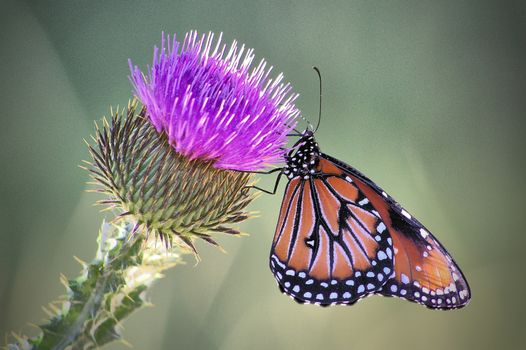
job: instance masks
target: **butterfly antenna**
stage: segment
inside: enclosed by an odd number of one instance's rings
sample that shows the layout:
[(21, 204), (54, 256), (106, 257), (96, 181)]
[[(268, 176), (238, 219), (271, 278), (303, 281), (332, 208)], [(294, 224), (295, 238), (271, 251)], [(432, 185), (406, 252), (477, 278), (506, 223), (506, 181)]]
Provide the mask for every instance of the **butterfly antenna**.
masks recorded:
[(320, 69), (315, 66), (313, 66), (313, 68), (316, 72), (318, 74), (319, 82), (319, 113), (318, 120), (314, 133), (317, 131), (320, 125), (321, 120), (322, 104), (322, 79)]

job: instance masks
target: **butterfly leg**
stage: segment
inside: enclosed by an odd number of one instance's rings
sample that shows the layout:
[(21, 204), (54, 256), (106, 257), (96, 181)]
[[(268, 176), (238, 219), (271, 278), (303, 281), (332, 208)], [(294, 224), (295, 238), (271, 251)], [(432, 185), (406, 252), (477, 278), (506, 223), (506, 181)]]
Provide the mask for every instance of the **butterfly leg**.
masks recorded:
[[(283, 174), (281, 171), (276, 179), (273, 190), (271, 191), (266, 190), (257, 186), (248, 186), (245, 188), (253, 188), (261, 191), (268, 194), (273, 195), (276, 193), (281, 177)], [(269, 172), (269, 173), (274, 172), (277, 170), (282, 170), (280, 169), (274, 169), (274, 170)]]
[(235, 170), (238, 172), (250, 173), (259, 174), (271, 174), (280, 171), (282, 171), (282, 168), (277, 168), (267, 171), (243, 171)]

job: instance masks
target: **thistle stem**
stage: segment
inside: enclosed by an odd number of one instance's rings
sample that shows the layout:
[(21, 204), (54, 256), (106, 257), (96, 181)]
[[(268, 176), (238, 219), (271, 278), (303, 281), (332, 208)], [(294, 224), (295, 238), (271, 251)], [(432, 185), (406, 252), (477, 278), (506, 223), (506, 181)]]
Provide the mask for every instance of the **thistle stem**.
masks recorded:
[(83, 263), (82, 275), (72, 280), (61, 279), (67, 290), (66, 295), (57, 302), (50, 304), (50, 309), (55, 310), (46, 324), (40, 326), (41, 332), (37, 337), (31, 338), (21, 335), (14, 335), (15, 342), (6, 346), (10, 350), (35, 350), (92, 349), (97, 348), (111, 341), (121, 339), (121, 323), (126, 317), (146, 303), (145, 294), (154, 281), (163, 277), (163, 271), (181, 262), (181, 255), (186, 252), (175, 246), (167, 248), (164, 244), (158, 244), (154, 238), (147, 240), (142, 232), (136, 232), (135, 224), (131, 221), (121, 220), (116, 224), (103, 223), (98, 238), (98, 247), (95, 259), (89, 263)]
[(85, 339), (81, 337), (83, 328), (83, 326), (90, 317), (100, 309), (109, 276), (113, 273), (106, 268), (102, 277), (97, 281), (93, 291), (74, 323), (72, 325), (65, 333), (60, 341), (51, 349), (56, 350), (62, 350), (69, 346), (76, 348), (84, 348), (84, 346), (90, 343), (90, 339)]

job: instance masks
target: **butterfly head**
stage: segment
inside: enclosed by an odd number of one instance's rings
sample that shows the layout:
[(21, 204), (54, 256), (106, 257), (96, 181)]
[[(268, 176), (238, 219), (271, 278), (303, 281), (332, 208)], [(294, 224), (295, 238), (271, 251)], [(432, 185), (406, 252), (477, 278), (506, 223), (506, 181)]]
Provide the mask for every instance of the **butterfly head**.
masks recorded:
[(282, 172), (290, 179), (299, 176), (305, 179), (307, 179), (314, 174), (319, 160), (320, 150), (318, 145), (314, 137), (314, 133), (310, 130), (306, 130), (301, 137), (292, 148), (290, 152), (286, 156), (286, 160), (287, 164)]

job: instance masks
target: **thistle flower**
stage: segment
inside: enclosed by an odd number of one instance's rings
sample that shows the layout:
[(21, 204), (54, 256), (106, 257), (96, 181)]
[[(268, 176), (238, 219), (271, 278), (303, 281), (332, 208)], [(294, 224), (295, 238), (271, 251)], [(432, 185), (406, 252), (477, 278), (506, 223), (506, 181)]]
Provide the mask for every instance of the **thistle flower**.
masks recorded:
[(217, 232), (233, 234), (240, 233), (227, 225), (239, 222), (248, 217), (244, 209), (254, 197), (248, 193), (247, 186), (251, 177), (249, 173), (230, 170), (254, 170), (281, 160), (287, 135), (295, 123), (298, 112), (293, 102), (297, 95), (290, 93), (290, 85), (281, 83), (282, 75), (274, 80), (268, 78), (270, 71), (263, 60), (251, 73), (249, 69), (254, 57), (252, 49), (243, 56), (244, 46), (239, 49), (235, 41), (226, 55), (226, 46), (217, 42), (213, 50), (213, 33), (198, 39), (197, 32), (190, 32), (179, 50), (180, 44), (174, 39), (166, 48), (164, 33), (160, 52), (155, 48), (153, 64), (147, 77), (129, 63), (133, 73), (130, 78), (145, 108), (139, 111), (135, 102), (130, 104), (122, 117), (118, 112), (98, 130), (95, 139), (97, 147), (89, 147), (94, 160), (90, 169), (95, 180), (110, 197), (100, 203), (123, 209), (121, 216), (130, 216), (149, 233), (156, 233), (163, 239), (177, 237), (195, 250), (192, 241), (196, 236), (217, 245), (211, 234)]
[[(88, 144), (92, 159), (86, 168), (99, 187), (97, 191), (109, 195), (101, 203), (120, 212), (112, 225), (104, 223), (99, 234), (97, 255), (90, 263), (83, 263), (82, 275), (72, 280), (62, 279), (68, 294), (49, 306), (50, 321), (40, 326), (41, 334), (32, 338), (15, 334), (13, 343), (8, 345), (9, 350), (70, 349), (92, 349), (121, 338), (121, 321), (147, 302), (145, 294), (152, 283), (162, 277), (162, 272), (179, 263), (188, 246), (196, 253), (193, 240), (199, 238), (216, 245), (212, 233), (239, 234), (230, 226), (248, 218), (246, 207), (255, 197), (248, 192), (253, 174), (236, 170), (256, 170), (281, 160), (287, 135), (294, 125), (298, 112), (292, 103), (297, 96), (291, 93), (289, 85), (281, 83), (281, 74), (274, 80), (268, 79), (270, 71), (263, 61), (249, 73), (253, 52), (233, 44), (228, 52), (218, 41), (212, 51), (213, 35), (198, 37), (194, 31), (187, 35), (181, 49), (175, 39), (166, 48), (164, 36), (160, 52), (155, 49), (153, 65), (145, 77), (136, 66), (130, 78), (143, 107), (134, 99), (121, 111), (117, 110), (97, 128), (92, 145)], [(166, 245), (156, 243), (159, 235)]]
[(174, 38), (162, 36), (161, 50), (154, 48), (153, 63), (145, 76), (130, 60), (131, 75), (130, 79), (135, 89), (135, 94), (146, 107), (149, 119), (158, 132), (165, 132), (171, 146), (179, 153), (191, 159), (204, 159), (213, 161), (216, 168), (240, 170), (255, 170), (281, 161), (287, 135), (294, 126), (299, 112), (293, 103), (297, 96), (291, 93), (291, 85), (282, 83), (283, 75), (279, 74), (274, 80), (268, 78), (273, 67), (267, 68), (267, 63), (262, 59), (254, 70), (249, 72), (254, 56), (252, 49), (245, 50), (244, 46), (238, 47), (235, 40), (228, 51), (221, 43), (221, 36), (214, 44), (214, 35), (210, 33), (199, 38), (197, 32), (193, 31), (187, 34), (182, 45)]
[(88, 169), (97, 185), (102, 187), (95, 191), (107, 194), (110, 197), (98, 202), (120, 210), (119, 218), (132, 217), (136, 224), (133, 232), (142, 231), (155, 234), (170, 244), (175, 236), (195, 251), (192, 239), (197, 237), (217, 246), (210, 234), (215, 233), (239, 234), (239, 232), (225, 225), (237, 223), (247, 218), (249, 214), (243, 211), (253, 198), (247, 187), (252, 175), (247, 173), (215, 168), (210, 160), (196, 159), (192, 160), (178, 153), (171, 147), (165, 134), (158, 134), (154, 127), (148, 122), (145, 108), (138, 110), (137, 101), (132, 101), (125, 110), (114, 112), (111, 121), (104, 120), (102, 127), (98, 127), (94, 138), (96, 146), (88, 146), (93, 159)]

